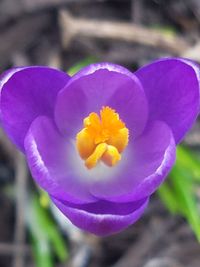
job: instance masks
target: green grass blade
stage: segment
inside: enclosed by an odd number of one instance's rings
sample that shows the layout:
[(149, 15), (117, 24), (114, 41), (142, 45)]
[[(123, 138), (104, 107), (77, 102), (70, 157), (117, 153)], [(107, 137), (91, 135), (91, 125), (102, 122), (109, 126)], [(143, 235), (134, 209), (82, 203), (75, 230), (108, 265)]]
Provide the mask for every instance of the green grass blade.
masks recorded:
[(27, 224), (28, 228), (31, 238), (31, 243), (35, 260), (36, 264), (37, 267), (53, 267), (53, 261), (52, 254), (48, 237), (45, 232), (41, 229), (40, 224), (38, 220), (37, 208), (37, 204), (35, 201), (35, 199), (31, 199), (28, 207), (27, 214)]
[[(41, 206), (39, 199), (37, 195), (34, 195), (32, 199), (31, 200), (31, 207), (29, 212), (29, 214), (32, 209), (31, 221), (29, 217), (29, 226), (31, 233), (32, 231), (32, 236), (37, 240), (33, 243), (38, 245), (38, 239), (42, 239), (43, 244), (45, 243), (47, 248), (48, 247), (49, 247), (54, 250), (55, 253), (59, 260), (62, 262), (66, 261), (68, 257), (68, 250), (62, 236), (57, 227), (57, 226), (52, 218), (49, 213), (47, 209)], [(41, 256), (40, 255), (35, 258), (41, 258)], [(38, 251), (37, 247), (34, 251)], [(52, 254), (52, 250), (50, 253)], [(37, 266), (40, 267), (40, 265)]]
[(77, 63), (70, 68), (67, 72), (70, 76), (72, 76), (76, 73), (82, 68), (97, 61), (98, 60), (94, 57), (90, 57), (86, 58)]
[(189, 149), (182, 146), (178, 146), (177, 149), (177, 164), (185, 169), (191, 173), (191, 175), (190, 179), (197, 180), (195, 181), (200, 182), (200, 161), (196, 155), (189, 150)]
[(196, 199), (194, 193), (190, 175), (179, 165), (176, 165), (173, 169), (171, 173), (171, 180), (178, 204), (182, 214), (187, 220), (195, 233), (198, 240), (200, 243), (200, 218), (199, 211)]
[(54, 266), (53, 262), (52, 255), (48, 240), (43, 238), (36, 237), (36, 236), (32, 234), (31, 237), (31, 245), (32, 245), (35, 262), (37, 267), (52, 267)]
[(169, 185), (167, 183), (163, 183), (165, 184), (162, 184), (160, 188), (158, 190), (159, 197), (160, 197), (162, 201), (171, 213), (173, 213), (173, 214), (179, 211), (179, 207), (178, 207), (176, 199), (176, 195), (174, 195), (174, 193), (171, 189)]
[(159, 190), (159, 195), (161, 199), (170, 212), (179, 214), (185, 217), (188, 222), (193, 230), (199, 242), (200, 242), (200, 215), (198, 203), (196, 194), (194, 190), (198, 187), (198, 183), (200, 180), (200, 161), (198, 157), (192, 152), (188, 149), (180, 145), (177, 149), (177, 158), (176, 163), (171, 172), (167, 181), (163, 184)]

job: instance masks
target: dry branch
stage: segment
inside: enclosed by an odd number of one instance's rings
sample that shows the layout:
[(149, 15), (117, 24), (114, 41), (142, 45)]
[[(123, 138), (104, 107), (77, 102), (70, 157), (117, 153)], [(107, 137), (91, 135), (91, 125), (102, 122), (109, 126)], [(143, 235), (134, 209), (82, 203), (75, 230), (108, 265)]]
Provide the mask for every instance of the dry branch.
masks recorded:
[(117, 22), (113, 22), (101, 20), (88, 19), (76, 18), (72, 16), (66, 11), (62, 10), (59, 16), (60, 24), (62, 31), (62, 42), (64, 47), (67, 47), (69, 43), (73, 38), (78, 36), (98, 38), (101, 39), (105, 39), (120, 40), (128, 42), (136, 43), (149, 46), (166, 50), (173, 54), (178, 55), (183, 52), (189, 48), (189, 44), (182, 37), (176, 36), (167, 35), (157, 30), (151, 29), (131, 23)]
[(23, 0), (23, 5), (24, 5), (26, 10), (30, 12), (35, 10), (47, 8), (58, 7), (61, 5), (71, 4), (78, 3), (80, 4), (95, 1), (97, 2), (99, 0), (33, 0)]
[(195, 45), (188, 48), (187, 50), (183, 52), (181, 56), (187, 58), (200, 62), (200, 41), (198, 41)]
[(25, 50), (28, 46), (37, 40), (38, 40), (42, 30), (48, 27), (51, 18), (49, 14), (42, 14), (38, 15), (30, 16), (19, 20), (17, 23), (9, 27), (7, 27), (6, 31), (2, 32), (0, 32), (0, 44), (1, 42), (0, 51), (0, 56), (1, 68), (3, 68), (3, 65), (8, 63), (8, 58), (10, 58), (10, 55), (15, 53), (17, 51)]
[(19, 251), (22, 251), (27, 254), (28, 253), (32, 252), (31, 251), (30, 247), (26, 245), (22, 246), (17, 245), (8, 243), (0, 243), (0, 255), (7, 255), (11, 256), (11, 255), (19, 253)]
[(13, 259), (13, 267), (24, 267), (25, 262), (24, 261), (25, 256), (26, 252), (25, 247), (25, 212), (27, 185), (27, 181), (28, 171), (23, 154), (16, 149), (7, 138), (3, 131), (0, 128), (0, 144), (2, 148), (6, 154), (9, 160), (13, 162), (15, 169), (15, 173), (16, 205), (15, 213), (16, 222), (15, 220), (14, 239), (14, 244), (0, 243), (0, 254), (13, 254), (14, 258)]
[(16, 253), (15, 254), (13, 261), (13, 267), (23, 267), (25, 263), (24, 260), (25, 252), (23, 248), (25, 241), (25, 209), (26, 199), (27, 185), (26, 187), (28, 172), (24, 157), (21, 153), (22, 152), (17, 152), (17, 155), (15, 161), (15, 168), (16, 172), (15, 176), (16, 182), (16, 213), (15, 234), (15, 245), (22, 249), (18, 249)]

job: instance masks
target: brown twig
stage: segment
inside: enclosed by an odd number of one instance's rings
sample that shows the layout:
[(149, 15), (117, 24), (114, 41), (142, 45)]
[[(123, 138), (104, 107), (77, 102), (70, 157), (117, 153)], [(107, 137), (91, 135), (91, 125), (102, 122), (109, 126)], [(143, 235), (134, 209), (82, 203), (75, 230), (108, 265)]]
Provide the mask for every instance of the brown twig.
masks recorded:
[(62, 42), (64, 47), (67, 47), (73, 38), (79, 36), (90, 37), (102, 39), (122, 40), (123, 41), (135, 43), (162, 49), (166, 50), (175, 55), (182, 53), (189, 48), (189, 44), (182, 37), (176, 36), (167, 35), (158, 30), (151, 29), (131, 23), (117, 22), (113, 22), (101, 20), (75, 18), (69, 14), (66, 10), (62, 10), (59, 15), (59, 19), (62, 32)]
[(131, 3), (131, 13), (132, 21), (136, 24), (140, 24), (142, 19), (143, 11), (142, 13), (143, 5), (143, 0), (132, 0)]
[(15, 172), (16, 204), (16, 210), (15, 208), (16, 215), (16, 219), (14, 233), (14, 244), (8, 244), (0, 243), (0, 253), (9, 253), (9, 251), (13, 251), (14, 255), (13, 262), (13, 267), (24, 267), (24, 258), (26, 251), (24, 248), (25, 246), (25, 214), (26, 192), (26, 185), (28, 172), (24, 157), (21, 152), (18, 152), (7, 138), (2, 130), (0, 128), (0, 143), (2, 148), (6, 154), (9, 160), (13, 162), (15, 168)]
[(188, 48), (187, 50), (183, 52), (181, 56), (187, 58), (200, 62), (200, 41), (198, 41), (195, 45)]
[(0, 254), (3, 255), (7, 255), (11, 256), (10, 255), (19, 253), (19, 251), (24, 251), (24, 253), (30, 253), (31, 251), (29, 246), (25, 245), (21, 246), (13, 244), (7, 243), (0, 243)]
[(15, 235), (15, 245), (19, 246), (19, 248), (16, 252), (14, 256), (13, 263), (13, 267), (23, 267), (25, 266), (24, 259), (25, 252), (23, 248), (25, 241), (25, 213), (26, 193), (26, 184), (28, 171), (26, 165), (24, 158), (24, 156), (19, 152), (17, 152), (15, 163), (16, 168), (16, 214)]
[(62, 5), (78, 3), (81, 4), (91, 2), (98, 2), (98, 0), (41, 0), (43, 1), (39, 0), (22, 0), (23, 5), (25, 10), (28, 11), (34, 11), (34, 10), (38, 11), (39, 9), (50, 8), (55, 7), (56, 8)]
[(15, 158), (15, 154), (17, 153), (15, 147), (14, 149), (14, 145), (9, 141), (4, 132), (2, 128), (0, 128), (0, 144), (1, 148), (10, 162), (13, 162)]
[(154, 247), (165, 235), (175, 223), (175, 222), (174, 218), (172, 218), (169, 224), (164, 224), (161, 220), (156, 218), (156, 219), (152, 220), (149, 226), (143, 233), (138, 242), (134, 243), (128, 250), (125, 254), (117, 263), (112, 266), (115, 267), (138, 267), (143, 266), (144, 260), (146, 256), (152, 247)]
[(41, 31), (48, 27), (51, 18), (50, 14), (37, 14), (33, 16), (24, 17), (20, 19), (14, 24), (11, 26), (6, 28), (6, 31), (0, 31), (0, 40), (1, 44), (0, 49), (0, 53), (1, 63), (0, 70), (2, 69), (4, 65), (6, 65), (10, 56), (12, 50), (12, 53), (18, 52), (25, 49), (38, 39), (39, 34), (40, 35)]

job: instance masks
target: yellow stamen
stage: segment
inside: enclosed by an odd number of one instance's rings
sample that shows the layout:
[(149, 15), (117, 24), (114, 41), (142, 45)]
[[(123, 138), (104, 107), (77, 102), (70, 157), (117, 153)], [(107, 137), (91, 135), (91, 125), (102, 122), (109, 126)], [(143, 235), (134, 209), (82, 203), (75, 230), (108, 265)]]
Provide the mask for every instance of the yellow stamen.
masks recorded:
[(119, 153), (122, 153), (124, 149), (125, 149), (128, 144), (129, 138), (129, 130), (126, 128), (122, 128), (124, 129), (120, 129), (115, 135), (111, 135), (108, 140), (107, 143), (111, 145), (112, 145), (118, 149)]
[(107, 145), (104, 143), (100, 143), (102, 144), (97, 145), (97, 147), (96, 147), (94, 152), (87, 158), (85, 162), (85, 166), (89, 169), (90, 169), (96, 166), (97, 162), (100, 160), (107, 149)]
[(95, 145), (93, 140), (90, 135), (87, 131), (85, 127), (84, 129), (80, 131), (77, 135), (76, 140), (76, 145), (79, 152), (79, 154), (82, 159), (86, 159), (92, 154), (95, 149)]
[(89, 116), (84, 119), (83, 124), (84, 128), (77, 134), (76, 139), (76, 143), (77, 149), (81, 158), (85, 161), (85, 166), (89, 169), (95, 167), (97, 163), (101, 160), (108, 166), (114, 166), (120, 161), (121, 157), (120, 153), (122, 153), (128, 144), (129, 136), (129, 131), (126, 127), (123, 121), (120, 119), (119, 114), (109, 107), (103, 107), (100, 112), (100, 116), (94, 112), (90, 113)]
[(116, 165), (121, 158), (121, 156), (116, 147), (112, 146), (113, 145), (109, 145), (108, 144), (107, 149), (103, 155), (101, 159), (102, 159), (103, 162), (107, 165), (111, 167)]

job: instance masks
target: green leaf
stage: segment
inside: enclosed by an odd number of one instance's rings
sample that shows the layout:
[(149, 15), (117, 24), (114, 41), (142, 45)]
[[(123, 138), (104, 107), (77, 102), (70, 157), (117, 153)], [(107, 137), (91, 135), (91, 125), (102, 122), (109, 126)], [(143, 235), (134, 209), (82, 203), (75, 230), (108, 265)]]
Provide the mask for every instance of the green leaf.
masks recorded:
[[(35, 253), (36, 262), (38, 267), (49, 267), (53, 266), (49, 263), (53, 262), (52, 255), (53, 254), (51, 250), (53, 249), (56, 255), (62, 262), (67, 260), (68, 256), (68, 250), (64, 241), (54, 221), (50, 215), (47, 209), (40, 205), (39, 197), (35, 194), (30, 201), (28, 213), (28, 217), (27, 221), (29, 230), (31, 234), (33, 242), (33, 246)], [(44, 259), (46, 266), (41, 264)], [(44, 247), (44, 250), (40, 249)], [(42, 254), (44, 251), (44, 255)]]
[(31, 238), (31, 242), (33, 250), (33, 252), (37, 267), (53, 267), (53, 261), (52, 256), (49, 239), (48, 237), (41, 227), (38, 218), (39, 215), (37, 211), (38, 209), (38, 204), (35, 198), (32, 198), (28, 206), (27, 217), (27, 224)]
[(182, 166), (182, 167), (191, 173), (191, 175), (190, 179), (194, 180), (194, 179), (198, 182), (200, 182), (200, 161), (197, 156), (188, 149), (183, 146), (178, 146), (177, 149), (177, 161), (176, 165)]
[(69, 69), (67, 72), (70, 76), (72, 76), (76, 73), (82, 68), (97, 61), (98, 60), (94, 57), (89, 57), (87, 58), (86, 58), (77, 63), (70, 68)]
[(191, 176), (184, 170), (182, 165), (175, 165), (171, 173), (171, 182), (173, 186), (174, 191), (176, 195), (176, 199), (177, 201), (182, 214), (188, 221), (196, 235), (196, 236), (199, 242), (200, 240), (200, 218), (199, 211), (196, 198), (194, 194), (193, 185), (191, 182)]
[(162, 184), (160, 188), (158, 190), (159, 197), (160, 197), (162, 201), (171, 213), (175, 213), (179, 211), (179, 207), (178, 207), (176, 199), (176, 195), (174, 195), (174, 193), (171, 189), (169, 185), (167, 183), (163, 183), (165, 184)]
[(41, 206), (46, 209), (49, 208), (50, 204), (50, 199), (48, 193), (43, 190), (40, 188), (38, 188), (39, 196), (39, 201)]
[(159, 195), (164, 204), (168, 208), (171, 213), (176, 213), (182, 215), (187, 220), (194, 232), (199, 242), (200, 242), (200, 214), (197, 197), (195, 190), (199, 186), (198, 182), (200, 181), (200, 161), (196, 155), (188, 149), (183, 146), (179, 146), (177, 149), (177, 158), (176, 163), (171, 172), (167, 181), (163, 184), (159, 190)]
[(167, 36), (172, 37), (176, 36), (176, 29), (171, 26), (168, 26), (164, 25), (166, 26), (155, 24), (150, 26), (152, 27), (150, 28), (157, 30), (161, 32)]
[(47, 239), (42, 237), (40, 238), (36, 236), (33, 234), (31, 234), (31, 239), (33, 250), (33, 252), (36, 264), (37, 267), (52, 267), (54, 266), (53, 262), (52, 255), (49, 243)]

